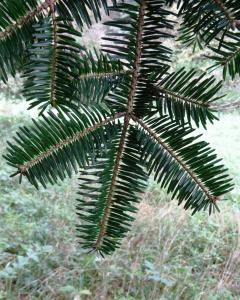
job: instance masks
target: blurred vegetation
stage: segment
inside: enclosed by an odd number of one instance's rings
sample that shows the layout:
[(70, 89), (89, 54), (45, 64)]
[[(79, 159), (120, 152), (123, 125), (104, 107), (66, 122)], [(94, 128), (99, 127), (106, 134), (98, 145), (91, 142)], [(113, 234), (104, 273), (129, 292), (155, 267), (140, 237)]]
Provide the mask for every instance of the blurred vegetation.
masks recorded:
[[(77, 176), (70, 181), (65, 181), (63, 185), (51, 187), (47, 190), (37, 191), (25, 181), (19, 186), (17, 179), (8, 179), (11, 171), (2, 158), (0, 160), (0, 299), (38, 300), (98, 299), (129, 300), (141, 299), (146, 300), (170, 299), (240, 300), (240, 182), (239, 163), (240, 159), (239, 112), (230, 112), (219, 114), (220, 121), (210, 126), (207, 132), (203, 132), (206, 138), (223, 158), (235, 180), (236, 188), (220, 205), (221, 213), (210, 217), (203, 213), (191, 217), (189, 213), (175, 208), (176, 204), (152, 182), (144, 195), (132, 230), (124, 241), (121, 248), (114, 255), (103, 260), (93, 255), (83, 255), (75, 237), (75, 225), (77, 221), (74, 208), (76, 196), (73, 192), (77, 183)], [(5, 150), (7, 141), (19, 126), (30, 121), (19, 92), (22, 84), (13, 80), (8, 86), (0, 86), (0, 156)], [(193, 54), (177, 46), (175, 61), (179, 68), (183, 66), (187, 68), (196, 67), (200, 70), (206, 70), (209, 66), (203, 52)], [(223, 93), (228, 94), (222, 101), (240, 100), (239, 80), (229, 81), (224, 84)], [(221, 71), (215, 71), (215, 75), (221, 78)]]

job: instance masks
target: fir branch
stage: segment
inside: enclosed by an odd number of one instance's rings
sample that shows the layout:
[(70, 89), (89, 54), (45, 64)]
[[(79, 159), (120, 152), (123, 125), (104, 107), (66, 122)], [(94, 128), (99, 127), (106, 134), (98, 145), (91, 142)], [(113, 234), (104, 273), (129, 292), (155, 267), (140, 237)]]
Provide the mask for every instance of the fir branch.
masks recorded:
[(222, 61), (221, 64), (222, 67), (226, 66), (228, 64), (237, 57), (239, 56), (240, 52), (240, 48), (237, 48), (234, 52), (230, 53), (229, 52), (229, 56), (225, 56)]
[(118, 113), (111, 117), (110, 117), (103, 121), (99, 123), (85, 129), (85, 130), (77, 132), (70, 137), (62, 141), (51, 147), (47, 150), (36, 156), (32, 159), (22, 165), (17, 166), (18, 170), (17, 174), (20, 174), (25, 175), (28, 170), (28, 169), (32, 167), (41, 161), (45, 158), (49, 156), (53, 153), (62, 148), (76, 141), (103, 126), (124, 116), (126, 114), (124, 113)]
[(210, 106), (210, 104), (206, 102), (196, 100), (190, 97), (184, 96), (178, 93), (176, 93), (172, 91), (161, 86), (159, 86), (152, 84), (151, 87), (157, 91), (161, 93), (165, 94), (172, 97), (172, 101), (179, 101), (183, 103), (193, 104), (199, 107), (203, 107), (205, 108)]
[(229, 21), (232, 21), (234, 19), (231, 15), (228, 10), (225, 6), (221, 0), (214, 0), (212, 1), (216, 3), (214, 4), (217, 4), (224, 13), (226, 17)]
[(124, 147), (127, 135), (130, 122), (130, 116), (133, 110), (133, 104), (137, 86), (140, 68), (141, 59), (142, 51), (142, 40), (144, 24), (145, 8), (145, 4), (146, 4), (145, 0), (140, 0), (139, 13), (136, 40), (134, 64), (133, 65), (133, 72), (129, 92), (128, 94), (127, 111), (125, 115), (124, 124), (119, 143), (117, 151), (116, 156), (113, 172), (112, 181), (111, 179), (110, 187), (108, 192), (106, 204), (100, 224), (100, 230), (96, 240), (94, 248), (98, 250), (100, 248), (105, 235), (107, 222), (111, 211), (111, 207), (113, 203), (113, 199), (114, 191), (119, 170), (121, 159), (124, 149)]
[(237, 25), (240, 25), (240, 20), (235, 19), (228, 10), (225, 6), (223, 2), (221, 1), (223, 0), (213, 0), (215, 4), (217, 4), (225, 15), (227, 19), (228, 19), (230, 23), (230, 24), (229, 28), (230, 26), (234, 30)]
[(194, 171), (190, 168), (178, 154), (173, 151), (173, 149), (156, 134), (144, 121), (135, 116), (132, 116), (133, 121), (134, 121), (140, 125), (146, 132), (164, 148), (178, 163), (197, 184), (205, 194), (210, 201), (210, 202), (215, 204), (218, 199), (219, 201), (219, 197), (214, 196), (204, 184)]
[(124, 147), (127, 135), (129, 123), (129, 118), (125, 118), (127, 117), (125, 116), (124, 126), (121, 135), (119, 144), (116, 155), (113, 172), (111, 181), (110, 186), (107, 197), (106, 205), (104, 209), (103, 215), (100, 222), (100, 230), (95, 243), (94, 248), (97, 250), (99, 250), (101, 246), (104, 236), (105, 236), (106, 228), (109, 216), (111, 211), (111, 207), (113, 203), (113, 198), (115, 186), (120, 166), (121, 159), (124, 149)]
[(26, 24), (31, 20), (37, 16), (42, 12), (45, 10), (47, 10), (58, 1), (56, 0), (46, 0), (34, 9), (30, 11), (24, 16), (21, 17), (2, 31), (0, 33), (0, 40), (7, 38), (10, 35), (19, 28), (23, 27)]

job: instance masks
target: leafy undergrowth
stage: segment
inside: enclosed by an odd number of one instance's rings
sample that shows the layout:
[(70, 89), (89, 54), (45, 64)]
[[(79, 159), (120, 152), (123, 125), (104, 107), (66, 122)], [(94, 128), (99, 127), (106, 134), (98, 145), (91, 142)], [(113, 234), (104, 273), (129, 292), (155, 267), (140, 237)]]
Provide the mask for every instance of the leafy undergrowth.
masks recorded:
[[(159, 191), (159, 187), (151, 183), (149, 188), (144, 195), (132, 230), (119, 249), (113, 256), (102, 259), (92, 255), (86, 255), (82, 253), (75, 237), (75, 225), (77, 221), (74, 209), (77, 178), (64, 182), (62, 186), (51, 187), (47, 190), (42, 189), (38, 192), (25, 181), (19, 186), (17, 179), (8, 179), (10, 170), (1, 158), (0, 166), (0, 299), (41, 299), (45, 300), (52, 299), (90, 299), (115, 299), (119, 300), (152, 299), (240, 299), (240, 191), (237, 187), (220, 206), (222, 213), (209, 217), (204, 212), (191, 218), (190, 213), (178, 208), (175, 202), (169, 200), (165, 193)], [(236, 185), (240, 187), (240, 179), (238, 167), (240, 158), (239, 115), (236, 113), (231, 115), (225, 114), (221, 116), (221, 121), (210, 127), (207, 137), (224, 159), (236, 181)], [(8, 118), (0, 116), (0, 155), (5, 151), (6, 140), (26, 118)]]

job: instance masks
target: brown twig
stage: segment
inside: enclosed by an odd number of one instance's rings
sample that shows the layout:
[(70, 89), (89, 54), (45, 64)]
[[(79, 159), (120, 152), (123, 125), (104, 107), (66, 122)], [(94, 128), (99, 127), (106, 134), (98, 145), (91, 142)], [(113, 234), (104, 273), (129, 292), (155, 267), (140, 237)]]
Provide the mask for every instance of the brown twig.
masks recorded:
[(240, 101), (236, 101), (234, 102), (230, 102), (218, 105), (215, 105), (217, 104), (211, 106), (210, 108), (214, 109), (218, 111), (224, 111), (238, 109), (240, 108)]
[(237, 25), (240, 25), (240, 20), (235, 19), (235, 17), (231, 15), (231, 14), (228, 9), (227, 9), (222, 1), (223, 0), (213, 0), (215, 4), (217, 4), (225, 15), (228, 20), (229, 20), (230, 24), (229, 28), (235, 29)]
[(3, 39), (7, 38), (7, 37), (19, 28), (23, 27), (25, 24), (38, 15), (43, 11), (48, 9), (58, 0), (46, 0), (34, 9), (30, 11), (24, 16), (20, 17), (17, 21), (7, 27), (2, 31), (0, 33), (0, 40)]
[(52, 17), (53, 33), (53, 42), (52, 46), (53, 50), (52, 63), (51, 73), (50, 92), (50, 102), (53, 107), (57, 106), (56, 105), (56, 91), (57, 63), (58, 59), (57, 42), (57, 24), (55, 12), (55, 4), (53, 0), (47, 0), (52, 3), (50, 3), (50, 8)]

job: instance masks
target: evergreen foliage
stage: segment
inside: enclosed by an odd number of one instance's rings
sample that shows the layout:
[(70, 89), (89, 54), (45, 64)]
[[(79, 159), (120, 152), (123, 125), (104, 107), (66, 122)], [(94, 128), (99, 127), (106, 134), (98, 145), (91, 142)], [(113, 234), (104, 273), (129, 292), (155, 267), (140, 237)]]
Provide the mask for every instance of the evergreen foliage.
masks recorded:
[[(0, 78), (6, 83), (9, 76), (20, 72), (24, 80), (23, 93), (30, 104), (29, 108), (38, 107), (40, 116), (29, 128), (21, 128), (7, 150), (5, 157), (9, 165), (16, 169), (14, 175), (24, 176), (37, 188), (41, 185), (46, 188), (48, 183), (54, 184), (79, 171), (79, 189), (76, 209), (81, 222), (77, 229), (82, 247), (103, 254), (111, 254), (120, 244), (121, 240), (129, 230), (140, 198), (146, 186), (148, 177), (152, 174), (157, 182), (180, 204), (184, 203), (184, 208), (192, 210), (193, 214), (202, 210), (215, 211), (222, 196), (232, 189), (232, 183), (225, 168), (209, 145), (194, 134), (194, 126), (205, 126), (217, 119), (211, 104), (221, 97), (219, 93), (222, 83), (205, 73), (200, 74), (193, 70), (170, 70), (172, 50), (164, 42), (173, 38), (177, 20), (181, 20), (179, 39), (187, 46), (208, 47), (214, 51), (215, 66), (223, 66), (224, 79), (228, 72), (233, 79), (239, 73), (240, 57), (238, 28), (240, 21), (240, 8), (237, 0), (184, 0), (180, 1), (154, 0), (112, 1), (111, 6), (107, 0), (44, 0), (5, 0), (0, 2)], [(93, 18), (97, 21), (101, 19), (102, 7), (106, 13), (119, 12), (119, 19), (106, 22), (106, 26), (118, 28), (106, 37), (101, 50), (87, 50), (79, 42), (84, 25), (91, 26)], [(173, 5), (177, 5), (179, 14), (174, 13)]]

